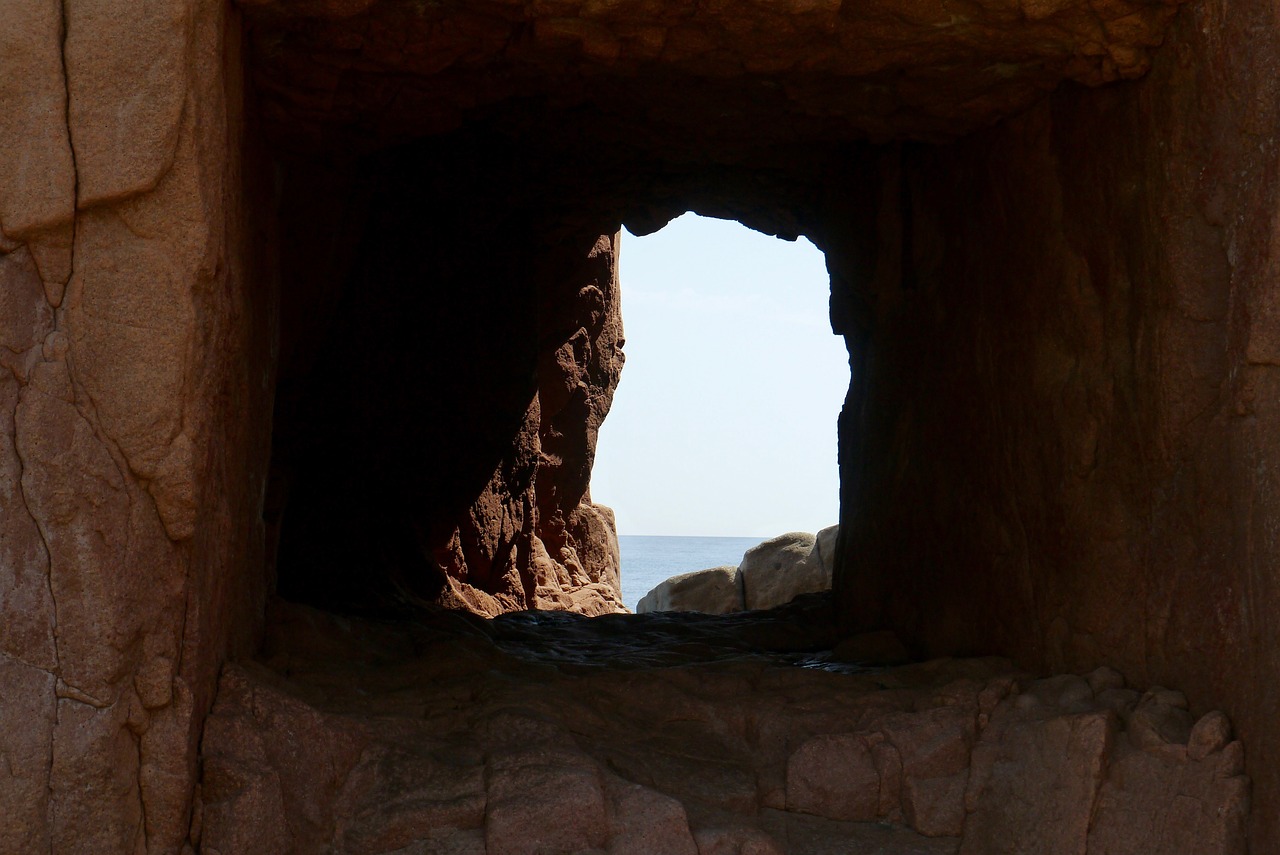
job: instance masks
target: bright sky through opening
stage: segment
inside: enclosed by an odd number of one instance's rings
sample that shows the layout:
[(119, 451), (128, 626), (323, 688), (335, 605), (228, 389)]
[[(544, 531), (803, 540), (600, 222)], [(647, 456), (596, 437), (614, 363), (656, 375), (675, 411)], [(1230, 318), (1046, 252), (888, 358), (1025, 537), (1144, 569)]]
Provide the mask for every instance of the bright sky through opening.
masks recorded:
[(654, 235), (638, 238), (624, 232), (620, 253), (621, 296), (627, 358), (612, 408), (601, 429), (591, 485), (592, 500), (614, 507), (621, 535), (771, 536), (788, 531), (815, 531), (837, 522), (838, 494), (836, 422), (850, 378), (843, 341), (831, 332), (828, 316), (829, 281), (823, 254), (805, 238), (791, 243), (752, 231), (737, 223), (685, 214)]

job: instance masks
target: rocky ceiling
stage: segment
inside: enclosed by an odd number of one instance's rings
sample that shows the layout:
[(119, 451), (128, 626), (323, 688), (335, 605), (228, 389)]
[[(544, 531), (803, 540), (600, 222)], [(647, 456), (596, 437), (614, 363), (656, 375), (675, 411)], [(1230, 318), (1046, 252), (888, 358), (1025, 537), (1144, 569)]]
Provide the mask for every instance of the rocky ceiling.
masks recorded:
[(711, 150), (722, 160), (741, 150), (812, 141), (953, 138), (1012, 113), (1067, 79), (1091, 86), (1142, 75), (1177, 3), (1123, 0), (697, 0), (241, 0), (268, 134), (290, 149), (364, 152), (490, 118), (517, 132), (551, 120), (607, 144), (697, 157)]

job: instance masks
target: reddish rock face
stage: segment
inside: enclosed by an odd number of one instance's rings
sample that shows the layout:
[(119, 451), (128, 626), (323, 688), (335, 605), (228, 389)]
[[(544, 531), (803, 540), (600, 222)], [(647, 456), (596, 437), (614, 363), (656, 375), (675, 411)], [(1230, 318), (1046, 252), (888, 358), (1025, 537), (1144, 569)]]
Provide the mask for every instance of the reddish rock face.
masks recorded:
[[(842, 433), (845, 544), (837, 579), (849, 616), (865, 626), (892, 625), (920, 653), (1000, 650), (1036, 666), (1077, 671), (1107, 662), (1141, 683), (1167, 683), (1185, 690), (1195, 710), (1221, 705), (1233, 716), (1256, 768), (1255, 803), (1276, 805), (1280, 792), (1276, 727), (1277, 620), (1276, 527), (1273, 362), (1277, 271), (1275, 149), (1280, 58), (1271, 6), (1205, 4), (1186, 10), (1144, 81), (1095, 92), (1067, 89), (1020, 116), (949, 147), (904, 146), (890, 162), (881, 215), (887, 234), (857, 349), (863, 384), (846, 409)], [(1255, 811), (1256, 846), (1265, 852), (1280, 846), (1279, 811)]]
[(289, 235), (302, 235), (287, 250), (298, 257), (338, 237), (319, 230), (333, 219), (355, 232), (355, 247), (330, 269), (284, 270), (283, 351), (273, 453), (273, 527), (278, 530), (277, 574), (282, 595), (342, 610), (402, 609), (413, 603), (431, 602), (490, 615), (526, 608), (567, 608), (594, 614), (621, 610), (618, 555), (611, 513), (590, 503), (588, 487), (597, 429), (608, 409), (623, 364), (615, 237), (593, 233), (568, 237), (552, 235), (536, 218), (550, 209), (511, 184), (519, 162), (502, 162), (513, 152), (470, 138), (403, 149), (358, 166), (346, 181), (363, 188), (360, 209), (340, 210), (347, 198), (285, 200)]
[(803, 139), (949, 137), (987, 124), (1031, 102), (1066, 78), (1093, 85), (1142, 75), (1177, 3), (979, 0), (962, 4), (799, 0), (748, 4), (663, 2), (659, 0), (499, 0), (478, 4), (414, 4), (374, 0), (252, 0), (242, 3), (255, 46), (255, 77), (261, 84), (273, 132), (295, 144), (331, 149), (336, 140), (359, 149), (459, 128), (516, 100), (533, 100), (556, 111), (599, 110), (610, 117), (615, 142), (671, 152), (713, 144), (719, 151), (762, 148)]
[[(533, 606), (600, 612), (617, 608), (617, 559), (609, 513), (589, 502), (592, 444), (622, 366), (615, 240), (620, 223), (648, 232), (690, 208), (779, 235), (808, 234), (829, 256), (834, 328), (847, 338), (856, 370), (841, 427), (843, 506), (835, 582), (849, 626), (894, 627), (914, 653), (1004, 652), (1025, 667), (1080, 671), (1111, 662), (1137, 683), (1182, 686), (1195, 714), (1222, 706), (1251, 750), (1255, 851), (1280, 847), (1280, 740), (1274, 726), (1280, 604), (1275, 404), (1277, 27), (1270, 3), (1207, 1), (1183, 12), (1159, 52), (1174, 6), (1142, 3), (829, 3), (503, 2), (440, 4), (358, 0), (169, 0), (145, 4), (12, 0), (0, 36), (0, 755), (0, 850), (172, 853), (197, 844), (196, 755), (222, 663), (254, 655), (270, 589), (330, 607), (386, 612), (428, 603), (489, 614)], [(636, 810), (661, 817), (671, 851), (688, 850), (676, 804), (567, 765), (566, 780), (597, 808), (566, 831), (586, 846), (630, 834)], [(901, 787), (900, 808), (920, 829), (954, 829), (958, 783), (942, 771)], [(1169, 791), (1103, 781), (1089, 844), (1112, 848), (1131, 810), (1154, 810)], [(1146, 741), (1181, 729), (1177, 716), (1140, 715), (1134, 757), (1113, 745), (1115, 765), (1144, 776), (1163, 764)], [(698, 848), (769, 847), (766, 831), (688, 817)], [(279, 815), (278, 792), (246, 776), (243, 817)], [(1107, 734), (1083, 719), (1035, 735), (1088, 749)], [(1212, 722), (1190, 732), (1185, 753), (1222, 758)], [(824, 798), (820, 770), (796, 777), (797, 798)], [(978, 826), (1007, 841), (1023, 826), (995, 816)], [(755, 798), (730, 773), (713, 785), (726, 798)], [(378, 850), (377, 828), (352, 828), (353, 847)], [(1189, 832), (1233, 846), (1228, 834), (1187, 818)], [(896, 766), (869, 744), (870, 767), (891, 779)]]
[(249, 204), (266, 184), (253, 162), (244, 160), (237, 24), (222, 3), (164, 2), (127, 12), (115, 3), (18, 2), (6, 7), (0, 54), (0, 449), (0, 750), (0, 850), (7, 852), (179, 852), (189, 836), (199, 737), (222, 660), (253, 651), (265, 589), (259, 501), (266, 474), (266, 448), (271, 391), (270, 332), (261, 290), (269, 278), (251, 251), (263, 222)]

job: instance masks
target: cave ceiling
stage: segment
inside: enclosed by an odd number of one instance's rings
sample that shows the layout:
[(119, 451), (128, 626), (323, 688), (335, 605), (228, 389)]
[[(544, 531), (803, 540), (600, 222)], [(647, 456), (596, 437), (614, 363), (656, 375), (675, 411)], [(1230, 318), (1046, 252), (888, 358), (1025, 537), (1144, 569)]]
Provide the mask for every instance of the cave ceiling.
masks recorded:
[(268, 136), (286, 150), (360, 154), (481, 122), (493, 123), (518, 138), (561, 136), (581, 144), (694, 160), (746, 158), (763, 149), (818, 142), (952, 139), (1019, 110), (1065, 81), (1093, 86), (1142, 75), (1176, 8), (1176, 3), (1109, 0), (699, 0), (242, 0), (253, 75)]

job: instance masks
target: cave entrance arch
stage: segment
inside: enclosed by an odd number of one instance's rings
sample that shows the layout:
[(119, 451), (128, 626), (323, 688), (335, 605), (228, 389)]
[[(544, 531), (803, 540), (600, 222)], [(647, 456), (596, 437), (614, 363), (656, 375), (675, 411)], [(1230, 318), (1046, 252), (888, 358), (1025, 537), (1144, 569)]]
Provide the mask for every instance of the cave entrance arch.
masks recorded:
[[(267, 550), (282, 593), (321, 592), (319, 599), (350, 605), (371, 593), (369, 565), (388, 568), (374, 600), (395, 602), (416, 579), (437, 580), (410, 596), (493, 614), (538, 603), (543, 592), (563, 607), (574, 600), (529, 567), (605, 566), (606, 560), (579, 554), (608, 523), (584, 498), (590, 461), (582, 446), (607, 408), (606, 395), (573, 392), (607, 388), (617, 336), (609, 309), (618, 225), (649, 231), (690, 208), (783, 236), (808, 235), (829, 254), (836, 331), (857, 343), (868, 335), (875, 290), (903, 272), (875, 253), (878, 229), (912, 229), (876, 220), (885, 195), (904, 194), (879, 143), (951, 140), (1031, 104), (1063, 79), (1095, 84), (1141, 74), (1172, 11), (1122, 0), (1113, 12), (1126, 26), (1107, 29), (1087, 3), (1068, 3), (1031, 14), (984, 6), (958, 17), (939, 7), (903, 15), (839, 3), (763, 4), (749, 12), (721, 4), (500, 4), (332, 3), (248, 4), (243, 12), (263, 135), (273, 146), (281, 211), (282, 336)], [(842, 457), (843, 505), (858, 489), (862, 452), (853, 439)], [(847, 429), (863, 416), (847, 409)]]
[[(616, 238), (620, 222), (637, 232), (652, 231), (690, 207), (791, 239), (816, 227), (818, 211), (841, 210), (831, 280), (847, 284), (849, 263), (868, 264), (867, 206), (851, 207), (846, 195), (817, 192), (834, 175), (864, 179), (866, 160), (855, 145), (821, 159), (803, 151), (777, 150), (760, 166), (636, 164), (553, 145), (532, 146), (494, 123), (392, 149), (341, 169), (289, 161), (284, 184), (285, 278), (270, 512), (278, 590), (283, 596), (331, 608), (384, 611), (431, 603), (493, 615), (526, 608), (568, 609), (597, 615), (619, 609), (618, 559), (609, 510), (592, 504), (588, 492), (597, 429), (607, 412), (623, 363)], [(614, 125), (594, 115), (568, 117), (587, 140)], [(617, 197), (596, 195), (599, 186), (614, 186)], [(833, 317), (848, 303), (835, 299)]]
[(640, 597), (666, 576), (738, 562), (746, 548), (783, 532), (814, 531), (835, 523), (838, 517), (836, 420), (849, 383), (845, 343), (832, 334), (829, 316), (829, 278), (823, 253), (804, 237), (788, 242), (751, 230), (737, 222), (701, 217), (690, 211), (649, 236), (620, 235), (620, 278), (627, 361), (608, 417), (601, 426), (592, 473), (592, 497), (613, 509), (618, 526), (624, 601), (633, 610)]

